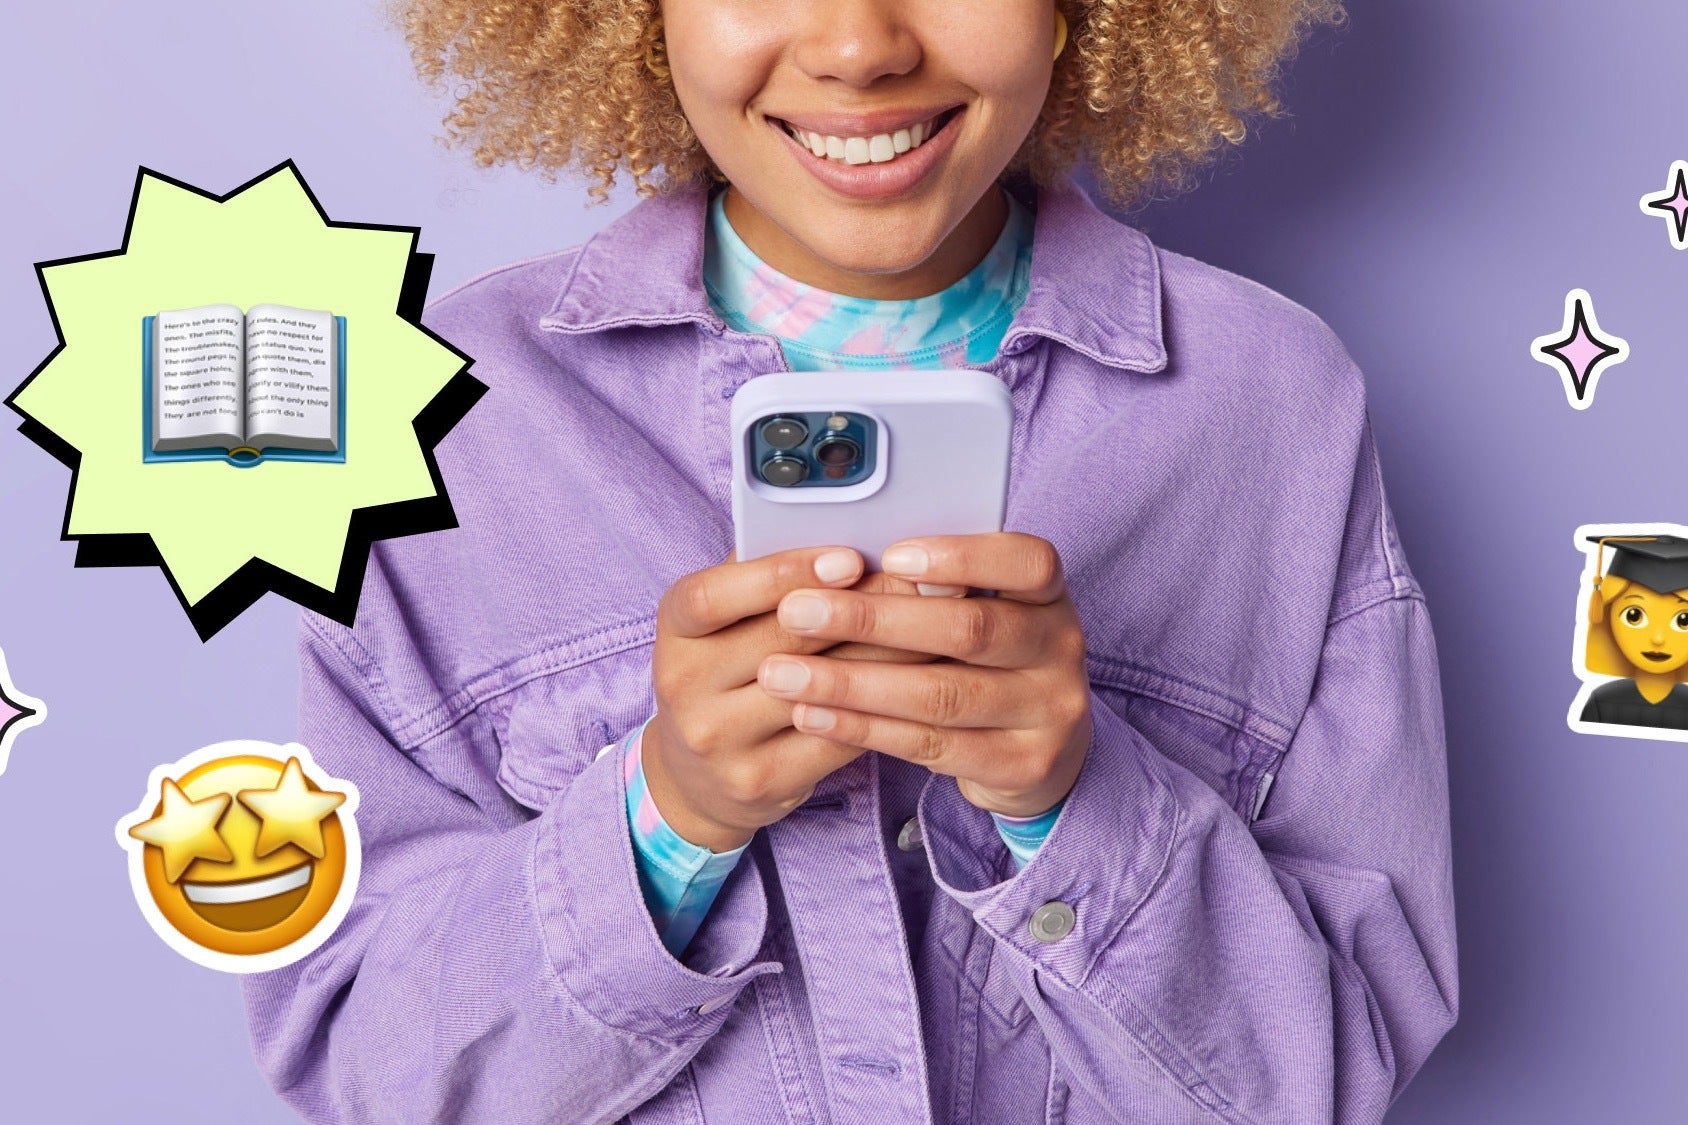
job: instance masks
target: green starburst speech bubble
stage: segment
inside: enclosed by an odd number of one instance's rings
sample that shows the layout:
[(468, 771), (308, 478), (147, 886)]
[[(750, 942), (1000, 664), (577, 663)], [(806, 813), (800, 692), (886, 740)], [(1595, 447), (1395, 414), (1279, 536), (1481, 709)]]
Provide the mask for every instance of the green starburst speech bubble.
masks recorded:
[[(77, 541), (76, 566), (159, 565), (203, 641), (270, 590), (350, 626), (373, 540), (457, 526), (431, 451), (487, 388), (467, 373), (470, 359), (420, 324), (433, 255), (415, 252), (420, 228), (330, 221), (289, 159), (222, 197), (140, 168), (122, 246), (115, 251), (36, 264), (60, 344), (5, 401), (26, 419), (19, 430), (73, 469), (62, 539)], [(324, 310), (345, 318), (344, 463), (269, 460), (244, 468), (220, 459), (145, 464), (142, 455), (142, 321), (162, 311), (213, 305), (277, 305)]]

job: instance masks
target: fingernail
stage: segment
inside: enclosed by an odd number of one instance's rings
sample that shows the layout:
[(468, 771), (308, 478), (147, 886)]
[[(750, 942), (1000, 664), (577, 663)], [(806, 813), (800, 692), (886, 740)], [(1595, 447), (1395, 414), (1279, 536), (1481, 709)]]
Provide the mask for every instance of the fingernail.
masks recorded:
[(779, 607), (779, 619), (784, 626), (794, 629), (815, 629), (825, 624), (829, 615), (828, 605), (824, 598), (812, 594), (796, 593), (786, 597)]
[(932, 584), (916, 582), (917, 592), (922, 595), (931, 596), (940, 596), (953, 597), (965, 595), (967, 587), (954, 585)]
[(896, 546), (886, 550), (882, 555), (881, 564), (885, 571), (910, 577), (922, 574), (927, 570), (929, 560), (925, 550), (917, 546)]
[(807, 704), (800, 704), (796, 706), (797, 717), (797, 725), (812, 730), (827, 730), (834, 726), (836, 720), (835, 715), (831, 710)]
[(837, 550), (822, 554), (814, 561), (814, 571), (818, 579), (829, 584), (853, 576), (857, 569), (857, 556), (853, 551)]
[(771, 660), (765, 665), (762, 680), (763, 685), (770, 690), (782, 692), (793, 692), (800, 691), (809, 683), (810, 675), (807, 666), (799, 662), (787, 660)]

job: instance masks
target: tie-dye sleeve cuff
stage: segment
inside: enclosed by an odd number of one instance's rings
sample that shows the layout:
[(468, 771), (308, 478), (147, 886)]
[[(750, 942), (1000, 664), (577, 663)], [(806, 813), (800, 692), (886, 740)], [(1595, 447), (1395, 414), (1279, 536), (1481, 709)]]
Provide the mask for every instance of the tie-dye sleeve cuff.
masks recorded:
[(1031, 817), (1010, 817), (992, 812), (991, 815), (998, 831), (1014, 860), (1017, 872), (1027, 866), (1035, 855), (1052, 828), (1066, 801), (1064, 796), (1061, 801), (1045, 812)]
[(719, 890), (749, 844), (719, 854), (681, 838), (665, 821), (650, 795), (642, 765), (642, 734), (650, 719), (624, 737), (633, 740), (625, 759), (627, 811), (641, 891), (665, 948), (678, 959), (702, 923)]

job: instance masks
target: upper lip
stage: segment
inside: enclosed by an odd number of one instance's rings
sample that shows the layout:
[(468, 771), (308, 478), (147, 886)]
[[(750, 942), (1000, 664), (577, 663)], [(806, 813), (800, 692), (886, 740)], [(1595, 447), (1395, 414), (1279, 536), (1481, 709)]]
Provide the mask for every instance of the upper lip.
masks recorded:
[(869, 137), (880, 134), (890, 134), (938, 116), (956, 107), (958, 103), (910, 109), (889, 109), (865, 113), (822, 112), (785, 115), (767, 114), (770, 118), (787, 123), (801, 131), (828, 136), (848, 137), (857, 136)]

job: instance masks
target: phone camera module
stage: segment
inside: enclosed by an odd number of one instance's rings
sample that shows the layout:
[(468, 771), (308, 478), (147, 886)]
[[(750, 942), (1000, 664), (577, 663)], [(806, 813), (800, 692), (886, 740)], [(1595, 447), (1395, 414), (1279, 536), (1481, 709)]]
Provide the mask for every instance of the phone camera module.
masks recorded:
[(760, 474), (767, 483), (782, 487), (794, 486), (807, 478), (809, 469), (808, 462), (802, 459), (781, 455), (775, 455), (763, 463), (760, 468)]
[(850, 438), (833, 436), (825, 439), (815, 445), (814, 456), (818, 462), (831, 469), (840, 469), (853, 463), (860, 457), (860, 446)]
[(808, 435), (808, 429), (802, 421), (789, 418), (774, 418), (763, 425), (761, 429), (762, 440), (770, 447), (779, 450), (788, 450), (796, 448), (805, 441)]

